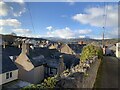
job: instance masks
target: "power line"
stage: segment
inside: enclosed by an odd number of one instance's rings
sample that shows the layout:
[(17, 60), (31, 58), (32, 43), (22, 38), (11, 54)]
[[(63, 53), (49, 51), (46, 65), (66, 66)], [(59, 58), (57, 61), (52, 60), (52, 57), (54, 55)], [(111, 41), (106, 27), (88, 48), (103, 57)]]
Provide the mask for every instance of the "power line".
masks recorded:
[(35, 34), (35, 28), (34, 27), (32, 15), (29, 7), (28, 2), (26, 2), (26, 3), (29, 13), (30, 16), (32, 27)]

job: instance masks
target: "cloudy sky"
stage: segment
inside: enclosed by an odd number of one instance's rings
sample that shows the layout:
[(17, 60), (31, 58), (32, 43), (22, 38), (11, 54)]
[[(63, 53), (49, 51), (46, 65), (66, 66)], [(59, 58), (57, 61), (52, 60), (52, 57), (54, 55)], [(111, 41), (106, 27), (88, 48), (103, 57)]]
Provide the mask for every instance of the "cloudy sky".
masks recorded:
[(0, 12), (0, 22), (0, 33), (3, 34), (8, 34), (12, 32), (17, 33), (15, 34), (23, 36), (42, 37), (51, 37), (70, 38), (85, 38), (83, 37), (98, 38), (98, 39), (102, 38), (102, 34), (104, 30), (103, 27), (105, 27), (105, 38), (114, 38), (118, 36), (118, 4), (114, 2), (109, 2), (104, 3), (100, 2), (96, 3), (97, 2), (75, 2), (72, 0), (69, 1), (71, 2), (24, 2), (21, 0), (20, 1), (22, 2), (0, 2)]

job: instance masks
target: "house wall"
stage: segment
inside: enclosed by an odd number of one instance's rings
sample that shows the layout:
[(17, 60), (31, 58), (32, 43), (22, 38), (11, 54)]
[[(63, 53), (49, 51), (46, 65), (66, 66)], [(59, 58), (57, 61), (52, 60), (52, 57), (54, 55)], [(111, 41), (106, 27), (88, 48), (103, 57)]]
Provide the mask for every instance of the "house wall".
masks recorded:
[(34, 67), (32, 63), (29, 59), (25, 53), (21, 53), (15, 61), (16, 64), (19, 69), (22, 68), (24, 68), (24, 70), (29, 71), (33, 69)]
[(116, 43), (116, 57), (120, 58), (120, 43)]
[(44, 66), (43, 65), (36, 67), (34, 67), (32, 63), (29, 59), (25, 53), (21, 53), (17, 59), (16, 58), (15, 62), (19, 70), (18, 73), (18, 78), (24, 81), (25, 81), (36, 84), (37, 83), (41, 82), (42, 79), (43, 81), (44, 77)]
[(74, 54), (73, 50), (67, 45), (66, 45), (62, 47), (60, 51), (62, 53), (70, 54)]
[(55, 49), (55, 46), (52, 45), (48, 48), (51, 49)]
[(44, 66), (42, 64), (41, 66), (34, 68), (34, 83), (40, 83), (44, 78)]
[(24, 70), (26, 69), (20, 68), (19, 67), (18, 78), (20, 79), (24, 81), (25, 81), (35, 84), (41, 82), (44, 78), (44, 66), (42, 65), (43, 66), (36, 67), (33, 69), (29, 71)]
[[(0, 85), (7, 83), (14, 80), (18, 79), (18, 70), (14, 70), (14, 71), (7, 72), (2, 74), (0, 74)], [(9, 73), (12, 72), (12, 77), (8, 79), (6, 79), (6, 73)]]

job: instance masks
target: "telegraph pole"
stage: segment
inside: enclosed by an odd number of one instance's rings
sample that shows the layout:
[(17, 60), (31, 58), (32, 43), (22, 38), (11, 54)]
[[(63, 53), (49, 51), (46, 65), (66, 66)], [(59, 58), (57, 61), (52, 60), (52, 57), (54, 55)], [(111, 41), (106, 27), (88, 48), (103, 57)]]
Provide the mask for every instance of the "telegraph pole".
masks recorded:
[[(104, 49), (104, 33), (103, 31), (103, 34), (102, 45)], [(103, 28), (104, 30), (104, 27)]]

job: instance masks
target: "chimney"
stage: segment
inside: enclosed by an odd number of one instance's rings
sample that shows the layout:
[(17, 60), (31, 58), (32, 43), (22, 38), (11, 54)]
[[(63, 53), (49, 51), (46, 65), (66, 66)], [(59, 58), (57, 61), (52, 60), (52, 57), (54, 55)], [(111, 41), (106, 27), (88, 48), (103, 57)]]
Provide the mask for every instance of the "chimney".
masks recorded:
[(6, 46), (6, 42), (3, 42), (3, 47), (5, 50)]
[(19, 43), (18, 48), (21, 48), (21, 44), (20, 45)]
[(58, 68), (58, 76), (65, 70), (65, 66), (64, 62), (63, 55), (60, 55), (60, 59), (58, 60), (60, 60)]
[(7, 45), (3, 44), (3, 48), (6, 48), (6, 46)]
[(28, 55), (29, 55), (29, 50), (30, 48), (28, 43), (23, 42), (22, 47), (22, 53), (24, 53)]

